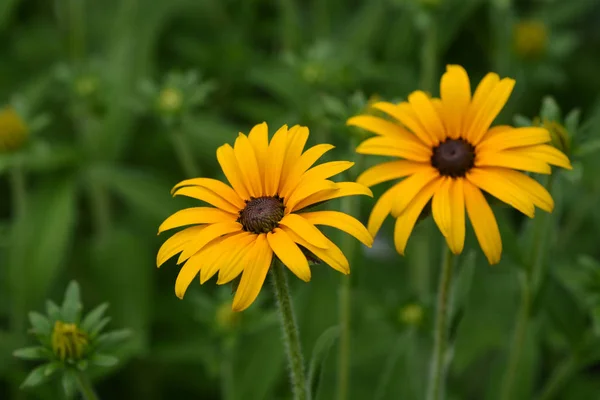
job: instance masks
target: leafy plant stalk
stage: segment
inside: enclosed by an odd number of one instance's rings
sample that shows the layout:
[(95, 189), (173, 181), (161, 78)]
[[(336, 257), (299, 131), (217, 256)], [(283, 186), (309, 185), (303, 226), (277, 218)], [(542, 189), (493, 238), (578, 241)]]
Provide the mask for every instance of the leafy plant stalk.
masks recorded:
[(299, 333), (293, 310), (291, 297), (287, 281), (283, 267), (279, 260), (274, 260), (271, 268), (271, 272), (274, 289), (279, 311), (281, 325), (283, 333), (283, 339), (288, 360), (293, 396), (294, 400), (308, 400), (308, 395), (307, 381), (305, 374), (304, 360), (301, 348)]
[(191, 178), (200, 176), (200, 171), (197, 164), (195, 159), (190, 149), (189, 143), (187, 142), (186, 138), (183, 133), (179, 131), (174, 131), (170, 136), (173, 146), (179, 162), (187, 178)]
[(435, 319), (434, 338), (434, 347), (430, 367), (430, 372), (427, 393), (427, 400), (437, 400), (443, 398), (446, 371), (445, 359), (447, 343), (448, 327), (448, 315), (453, 266), (453, 255), (449, 248), (446, 248), (446, 253), (443, 259), (437, 297), (437, 306)]

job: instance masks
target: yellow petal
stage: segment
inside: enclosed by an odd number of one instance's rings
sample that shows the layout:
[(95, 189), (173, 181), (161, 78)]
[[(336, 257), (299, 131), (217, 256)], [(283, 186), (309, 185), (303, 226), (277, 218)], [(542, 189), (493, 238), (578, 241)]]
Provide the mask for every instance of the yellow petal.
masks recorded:
[(464, 247), (465, 233), (465, 218), (464, 185), (464, 179), (460, 178), (452, 180), (449, 192), (450, 196), (450, 204), (451, 222), (450, 231), (447, 240), (448, 246), (455, 255), (461, 253)]
[(375, 155), (398, 157), (415, 161), (426, 162), (430, 160), (432, 153), (431, 149), (425, 149), (420, 145), (415, 145), (414, 143), (397, 139), (392, 139), (385, 137), (374, 137), (364, 141), (356, 148), (356, 152), (360, 154)]
[(256, 253), (254, 258), (249, 260), (249, 265), (244, 270), (234, 298), (232, 307), (233, 311), (242, 311), (249, 307), (254, 301), (258, 295), (263, 285), (265, 279), (270, 267), (273, 253), (267, 242), (266, 235), (262, 234), (257, 237), (255, 244)]
[(412, 175), (399, 183), (397, 190), (398, 195), (392, 204), (392, 215), (396, 217), (401, 214), (408, 205), (419, 192), (428, 184), (440, 176), (438, 170), (430, 166), (429, 168)]
[(289, 235), (292, 240), (312, 253), (321, 260), (334, 269), (345, 274), (349, 274), (349, 264), (347, 259), (339, 248), (332, 242), (327, 239), (328, 245), (327, 249), (325, 249), (314, 246), (288, 228), (284, 226), (281, 228)]
[(158, 267), (175, 255), (181, 252), (189, 242), (197, 236), (206, 226), (194, 226), (178, 232), (165, 241), (158, 251), (156, 261)]
[(342, 197), (358, 195), (366, 195), (370, 197), (373, 197), (371, 190), (365, 186), (361, 184), (353, 182), (339, 182), (335, 184), (335, 188), (323, 190), (307, 197), (295, 206), (295, 211), (300, 210), (315, 204)]
[[(246, 244), (251, 243), (255, 240), (255, 235), (248, 232), (236, 232), (234, 233), (214, 240), (209, 244), (211, 251), (204, 256), (204, 264), (200, 273), (200, 283), (203, 284), (214, 276), (220, 269), (225, 267), (238, 258), (239, 254)], [(196, 257), (199, 253), (191, 258)]]
[(411, 105), (407, 102), (403, 102), (397, 105), (387, 102), (378, 102), (373, 105), (373, 108), (377, 109), (386, 113), (394, 118), (407, 128), (424, 144), (428, 147), (436, 146), (440, 143), (435, 136), (425, 130), (425, 129), (420, 123)]
[(199, 186), (209, 190), (226, 200), (230, 202), (236, 207), (243, 208), (245, 204), (238, 194), (228, 185), (218, 180), (209, 178), (196, 178), (185, 180), (175, 185), (171, 192), (172, 195), (178, 189), (185, 186)]
[(301, 180), (305, 182), (310, 181), (321, 180), (329, 178), (347, 170), (352, 167), (356, 163), (348, 161), (332, 161), (314, 167), (305, 172)]
[(298, 161), (284, 178), (285, 182), (282, 182), (282, 188), (279, 192), (279, 195), (284, 198), (288, 197), (290, 192), (291, 191), (296, 188), (301, 179), (303, 174), (324, 154), (328, 151), (334, 148), (334, 146), (327, 144), (321, 144), (312, 147), (302, 154)]
[(552, 212), (554, 207), (554, 202), (549, 192), (536, 180), (522, 173), (516, 171), (497, 168), (497, 173), (503, 175), (517, 186), (522, 192), (526, 193), (534, 205), (547, 212)]
[(229, 144), (225, 144), (217, 149), (217, 158), (222, 170), (230, 184), (237, 194), (244, 200), (249, 200), (250, 196), (249, 192), (244, 183), (244, 180), (237, 162), (233, 148)]
[(534, 216), (534, 205), (526, 193), (521, 190), (503, 174), (499, 172), (491, 167), (485, 167), (481, 168), (473, 168), (467, 174), (467, 179), (476, 186), (515, 208), (531, 218)]
[(273, 196), (277, 194), (279, 190), (279, 185), (288, 139), (287, 125), (284, 125), (275, 133), (270, 143), (267, 153), (265, 176), (265, 188), (267, 196)]
[(308, 139), (309, 131), (307, 127), (300, 126), (296, 125), (290, 129), (288, 136), (288, 144), (283, 164), (282, 172), (280, 180), (279, 187), (283, 188), (288, 176), (299, 160)]
[(209, 207), (195, 207), (178, 211), (166, 219), (159, 227), (158, 232), (160, 233), (170, 229), (176, 228), (187, 225), (200, 224), (208, 224), (220, 222), (234, 221), (237, 219), (237, 215), (215, 208)]
[(507, 132), (508, 131), (515, 129), (513, 126), (507, 125), (496, 125), (498, 126), (491, 127), (487, 132), (482, 139), (482, 142), (497, 135), (500, 135)]
[(474, 132), (476, 120), (477, 117), (480, 112), (489, 98), (492, 92), (500, 80), (498, 74), (494, 73), (488, 73), (479, 83), (473, 95), (472, 100), (468, 108), (467, 113), (463, 122), (463, 137), (470, 141), (473, 139), (475, 133), (469, 133), (472, 131)]
[(286, 232), (279, 228), (275, 228), (273, 232), (268, 232), (267, 237), (268, 243), (275, 254), (283, 264), (293, 272), (297, 277), (306, 282), (310, 281), (311, 277), (311, 273), (308, 262), (305, 256), (293, 240), (288, 236)]
[(486, 139), (476, 146), (476, 152), (493, 151), (495, 152), (511, 148), (536, 145), (548, 142), (551, 140), (549, 132), (544, 128), (532, 127), (525, 127), (523, 128), (517, 128), (498, 134)]
[[(421, 142), (417, 137), (402, 126), (396, 123), (393, 123), (381, 118), (369, 115), (360, 115), (351, 118), (347, 121), (347, 125), (351, 126), (355, 126), (389, 139), (394, 140), (399, 140), (403, 142), (407, 142), (426, 150), (428, 147)], [(388, 104), (395, 109), (395, 105), (388, 103), (377, 103), (381, 105), (384, 104)], [(389, 106), (383, 105), (384, 109)]]
[(367, 229), (356, 219), (351, 216), (341, 212), (333, 211), (318, 211), (299, 214), (310, 223), (316, 225), (321, 225), (330, 226), (341, 230), (353, 236), (368, 247), (371, 247), (373, 242), (373, 238)]
[(386, 191), (382, 195), (377, 201), (372, 210), (369, 218), (367, 227), (370, 234), (374, 237), (376, 235), (384, 221), (390, 213), (391, 211), (393, 201), (396, 199), (398, 192), (398, 187), (401, 182), (396, 184)]
[(537, 159), (552, 165), (558, 166), (567, 169), (571, 170), (572, 166), (567, 156), (556, 148), (550, 145), (540, 144), (542, 145), (535, 145), (531, 146), (514, 148), (509, 150), (512, 154), (516, 154)]
[(311, 223), (301, 216), (297, 214), (287, 214), (278, 224), (285, 226), (314, 246), (325, 249), (328, 245), (328, 240), (322, 232)]
[(218, 195), (214, 192), (210, 190), (203, 187), (197, 186), (186, 186), (188, 187), (183, 187), (175, 191), (174, 196), (181, 195), (197, 199), (205, 202), (224, 211), (234, 214), (239, 212), (241, 209), (234, 205), (230, 202)]
[(441, 79), (440, 90), (442, 105), (443, 118), (447, 128), (447, 133), (450, 138), (455, 139), (461, 137), (463, 130), (463, 120), (466, 116), (471, 99), (470, 81), (467, 73), (463, 67), (456, 65), (448, 65), (446, 71)]
[(201, 256), (189, 260), (182, 266), (176, 279), (175, 288), (175, 293), (178, 298), (182, 299), (189, 286), (191, 282), (198, 274), (203, 264)]
[(258, 162), (251, 143), (245, 135), (239, 134), (234, 146), (234, 152), (237, 162), (244, 180), (244, 184), (248, 190), (250, 195), (254, 197), (260, 197), (263, 193), (263, 187), (262, 180), (260, 176)]
[(502, 245), (501, 238), (497, 223), (493, 213), (485, 198), (479, 189), (467, 180), (463, 180), (464, 190), (464, 197), (466, 209), (470, 220), (479, 243), (490, 264), (496, 264), (500, 261), (502, 250)]
[(242, 231), (242, 226), (237, 222), (223, 222), (209, 225), (204, 229), (191, 241), (188, 244), (180, 255), (177, 264), (179, 264), (191, 257), (203, 248), (207, 244), (220, 236), (238, 231)]
[(441, 177), (442, 181), (438, 190), (434, 193), (431, 206), (432, 206), (432, 212), (433, 218), (440, 230), (443, 236), (446, 238), (450, 235), (452, 222), (451, 220), (450, 189), (452, 178), (446, 177)]
[(250, 234), (247, 236), (240, 237), (239, 242), (235, 244), (235, 249), (232, 249), (230, 256), (223, 259), (221, 268), (219, 270), (217, 284), (221, 285), (229, 282), (237, 277), (243, 270), (248, 263), (247, 260), (255, 256), (253, 252), (255, 242), (258, 236), (254, 234)]
[(423, 91), (415, 91), (408, 96), (408, 100), (421, 124), (430, 135), (435, 136), (440, 141), (446, 140), (446, 135), (445, 128), (439, 115), (429, 97)]
[(442, 179), (435, 179), (427, 184), (414, 198), (401, 215), (397, 218), (394, 231), (394, 240), (396, 249), (400, 255), (404, 255), (407, 243), (418, 218), (426, 204), (428, 203), (432, 196), (438, 189), (442, 182)]
[(550, 166), (544, 161), (534, 158), (527, 154), (523, 153), (520, 154), (512, 152), (512, 149), (498, 152), (482, 152), (478, 153), (474, 163), (476, 167), (490, 166), (493, 167), (502, 167), (537, 173), (550, 174), (551, 170)]
[(319, 180), (314, 182), (309, 181), (303, 184), (298, 186), (290, 195), (287, 199), (284, 199), (284, 203), (286, 207), (286, 212), (293, 212), (300, 209), (299, 204), (304, 200), (317, 193), (321, 191), (335, 189), (337, 188), (337, 184), (331, 181), (327, 180)]
[[(268, 146), (268, 126), (264, 121), (263, 123), (255, 125), (249, 133), (248, 138), (254, 150), (259, 168), (259, 171), (262, 181), (264, 176), (266, 165), (266, 161)], [(262, 189), (264, 190), (264, 186)]]
[(426, 163), (421, 163), (404, 160), (399, 160), (380, 164), (372, 167), (363, 172), (357, 179), (357, 182), (366, 186), (370, 187), (383, 182), (411, 175), (420, 171), (430, 168), (430, 165)]
[(470, 127), (467, 133), (467, 138), (471, 144), (476, 146), (486, 133), (494, 120), (498, 115), (508, 100), (516, 82), (512, 79), (506, 78), (499, 81), (481, 103), (478, 109), (474, 109)]

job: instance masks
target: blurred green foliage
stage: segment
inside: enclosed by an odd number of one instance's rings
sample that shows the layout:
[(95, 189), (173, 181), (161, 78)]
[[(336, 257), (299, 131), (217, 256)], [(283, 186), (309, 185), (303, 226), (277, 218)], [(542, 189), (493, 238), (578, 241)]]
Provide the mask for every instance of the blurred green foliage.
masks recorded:
[[(470, 231), (465, 252), (459, 259), (451, 322), (451, 363), (447, 387), (447, 399), (497, 399), (520, 296), (519, 276), (530, 264), (532, 236), (541, 230), (545, 245), (537, 262), (542, 266), (532, 301), (532, 317), (518, 372), (514, 399), (596, 399), (600, 390), (600, 216), (599, 205), (600, 94), (600, 1), (420, 0), (246, 0), (4, 0), (0, 2), (0, 104), (13, 106), (31, 132), (24, 147), (0, 157), (0, 399), (54, 399), (56, 387), (39, 387), (22, 391), (18, 387), (33, 366), (12, 356), (15, 349), (32, 345), (26, 329), (28, 312), (43, 310), (46, 298), (59, 298), (71, 278), (80, 282), (84, 304), (111, 303), (112, 327), (127, 328), (134, 333), (118, 364), (92, 375), (101, 399), (290, 399), (280, 334), (268, 285), (250, 310), (235, 316), (225, 312), (231, 302), (231, 288), (209, 284), (192, 287), (183, 301), (176, 299), (173, 289), (177, 270), (172, 261), (156, 271), (154, 257), (162, 239), (154, 234), (160, 222), (176, 210), (193, 203), (169, 196), (170, 187), (193, 174), (223, 178), (215, 159), (215, 148), (265, 120), (272, 130), (285, 123), (309, 125), (312, 143), (333, 142), (332, 159), (355, 159), (356, 132), (345, 127), (345, 119), (365, 108), (372, 96), (398, 101), (417, 88), (437, 93), (438, 81), (446, 63), (462, 64), (476, 83), (489, 70), (517, 79), (516, 89), (498, 122), (521, 124), (558, 123), (567, 131), (574, 170), (555, 175), (552, 188), (557, 207), (550, 217), (540, 211), (533, 221), (499, 205), (494, 208), (503, 234), (504, 251), (502, 264), (489, 268)], [(351, 399), (423, 399), (431, 347), (432, 313), (442, 239), (429, 218), (416, 228), (404, 259), (393, 252), (391, 225), (388, 220), (371, 250), (362, 249), (352, 265)], [(311, 284), (291, 281), (307, 364), (311, 362), (318, 400), (334, 399), (338, 274), (315, 265)], [(359, 218), (365, 222), (374, 200), (363, 200)], [(377, 161), (367, 156), (365, 167)]]

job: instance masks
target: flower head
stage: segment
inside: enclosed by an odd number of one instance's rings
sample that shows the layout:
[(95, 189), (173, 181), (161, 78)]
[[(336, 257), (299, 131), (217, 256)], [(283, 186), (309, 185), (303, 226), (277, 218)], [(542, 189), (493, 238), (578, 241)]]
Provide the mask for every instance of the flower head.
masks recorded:
[(500, 234), (494, 215), (481, 190), (485, 191), (530, 217), (534, 216), (536, 206), (548, 212), (552, 211), (554, 202), (547, 190), (535, 180), (517, 170), (546, 174), (551, 174), (550, 164), (571, 169), (569, 159), (561, 152), (547, 143), (551, 141), (550, 133), (543, 127), (516, 128), (506, 125), (490, 127), (506, 102), (516, 81), (507, 78), (501, 79), (494, 73), (487, 74), (472, 95), (468, 75), (461, 66), (449, 65), (441, 80), (441, 99), (431, 98), (421, 91), (416, 91), (409, 95), (408, 101), (395, 104), (382, 101), (373, 106), (393, 117), (394, 121), (368, 115), (356, 116), (348, 120), (347, 124), (360, 127), (379, 135), (362, 142), (356, 151), (360, 153), (403, 158), (375, 166), (360, 175), (357, 181), (368, 186), (399, 178), (405, 178), (383, 194), (374, 207), (367, 227), (374, 236), (390, 213), (396, 218), (395, 243), (398, 252), (403, 255), (408, 239), (421, 212), (430, 200), (434, 219), (452, 251), (457, 254), (463, 250), (465, 234), (465, 209), (471, 221), (477, 238), (490, 264), (499, 263), (502, 247)]
[(89, 343), (88, 335), (84, 332), (74, 323), (65, 323), (61, 321), (56, 321), (53, 329), (51, 338), (52, 342), (52, 349), (54, 353), (59, 359), (63, 361), (67, 359), (72, 360), (77, 360), (81, 359)]
[(5, 152), (9, 152), (17, 150), (25, 144), (29, 135), (29, 129), (23, 120), (15, 110), (13, 107), (8, 107), (0, 110), (0, 153)]
[(370, 190), (361, 184), (350, 182), (334, 182), (328, 179), (350, 168), (354, 164), (346, 161), (329, 162), (313, 167), (314, 162), (334, 147), (324, 143), (303, 151), (309, 135), (308, 128), (300, 126), (281, 127), (269, 142), (267, 123), (262, 123), (254, 127), (247, 136), (240, 133), (233, 147), (226, 143), (217, 150), (217, 158), (230, 186), (218, 180), (207, 178), (185, 180), (174, 187), (174, 194), (192, 197), (213, 206), (184, 209), (167, 218), (159, 228), (159, 233), (170, 229), (193, 225), (175, 234), (162, 245), (157, 256), (158, 267), (179, 252), (178, 264), (183, 264), (175, 284), (176, 295), (182, 298), (192, 280), (199, 274), (201, 285), (218, 273), (218, 284), (226, 284), (242, 274), (233, 302), (232, 309), (239, 312), (251, 305), (260, 291), (274, 255), (302, 280), (309, 281), (311, 277), (308, 258), (316, 257), (344, 274), (349, 273), (349, 264), (343, 253), (314, 225), (327, 225), (346, 231), (368, 246), (372, 245), (372, 237), (361, 223), (349, 215), (334, 211), (305, 211), (307, 207), (340, 197), (355, 195), (371, 195)]

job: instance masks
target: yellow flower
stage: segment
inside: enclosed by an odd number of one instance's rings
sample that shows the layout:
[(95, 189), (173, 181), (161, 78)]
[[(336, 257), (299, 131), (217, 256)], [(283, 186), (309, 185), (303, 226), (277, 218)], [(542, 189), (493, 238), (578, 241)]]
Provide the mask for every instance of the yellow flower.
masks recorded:
[(61, 321), (56, 321), (52, 334), (52, 349), (56, 356), (63, 361), (66, 359), (69, 360), (76, 360), (81, 359), (88, 344), (88, 336), (74, 324), (70, 323), (65, 323)]
[(321, 144), (303, 151), (309, 135), (307, 127), (295, 126), (290, 129), (285, 125), (276, 132), (269, 143), (267, 123), (254, 126), (248, 136), (240, 133), (233, 147), (226, 143), (217, 150), (217, 159), (231, 186), (215, 179), (205, 178), (188, 179), (173, 187), (174, 195), (188, 196), (205, 202), (215, 207), (198, 207), (181, 210), (165, 220), (159, 228), (159, 232), (188, 225), (195, 225), (175, 234), (164, 243), (157, 255), (157, 266), (181, 252), (177, 264), (185, 263), (180, 271), (175, 284), (176, 295), (182, 298), (193, 278), (199, 274), (201, 285), (218, 272), (218, 284), (226, 284), (242, 274), (232, 305), (233, 311), (241, 311), (250, 306), (259, 293), (271, 264), (273, 253), (301, 280), (310, 281), (311, 273), (307, 257), (315, 256), (343, 274), (349, 274), (349, 263), (340, 249), (318, 230), (314, 225), (327, 225), (346, 231), (368, 246), (372, 245), (372, 237), (361, 223), (349, 215), (334, 211), (304, 211), (307, 207), (336, 198), (354, 195), (372, 195), (370, 190), (361, 184), (350, 182), (336, 183), (327, 179), (350, 168), (354, 163), (345, 161), (329, 162), (310, 168), (318, 159), (334, 147), (328, 144)]
[(548, 40), (548, 30), (546, 26), (543, 22), (534, 20), (525, 20), (517, 23), (513, 28), (513, 44), (516, 53), (523, 58), (534, 58), (538, 57), (544, 53), (546, 49)]
[(534, 217), (534, 205), (551, 213), (554, 203), (548, 191), (535, 180), (517, 170), (547, 174), (551, 173), (550, 164), (571, 169), (570, 161), (562, 152), (547, 144), (552, 139), (547, 129), (540, 127), (515, 128), (507, 125), (490, 126), (508, 99), (515, 83), (511, 78), (500, 79), (496, 73), (487, 73), (472, 96), (468, 75), (461, 66), (449, 65), (441, 80), (441, 99), (431, 98), (421, 91), (416, 91), (409, 95), (408, 101), (397, 104), (381, 102), (373, 106), (394, 118), (394, 122), (368, 115), (356, 116), (348, 120), (348, 124), (365, 129), (379, 135), (361, 143), (357, 149), (358, 153), (404, 158), (372, 167), (358, 177), (357, 182), (369, 186), (399, 178), (406, 178), (384, 193), (374, 206), (368, 224), (369, 231), (375, 235), (389, 214), (396, 218), (395, 231), (395, 245), (398, 252), (404, 254), (407, 242), (421, 211), (431, 199), (433, 217), (453, 253), (458, 254), (463, 250), (465, 234), (465, 207), (480, 245), (490, 264), (498, 263), (501, 257), (502, 243), (496, 220), (481, 190), (485, 191), (530, 217)]
[(0, 110), (0, 153), (18, 150), (27, 140), (29, 133), (27, 126), (15, 110), (11, 106)]
[(173, 112), (177, 112), (181, 107), (183, 103), (183, 98), (181, 93), (178, 89), (172, 88), (167, 87), (161, 91), (158, 100), (158, 108), (162, 111), (168, 113)]

